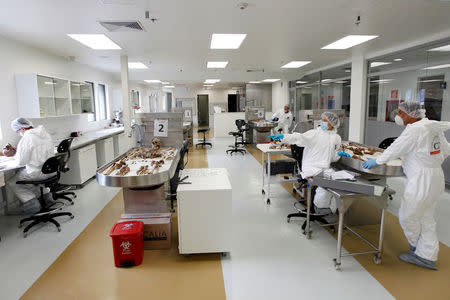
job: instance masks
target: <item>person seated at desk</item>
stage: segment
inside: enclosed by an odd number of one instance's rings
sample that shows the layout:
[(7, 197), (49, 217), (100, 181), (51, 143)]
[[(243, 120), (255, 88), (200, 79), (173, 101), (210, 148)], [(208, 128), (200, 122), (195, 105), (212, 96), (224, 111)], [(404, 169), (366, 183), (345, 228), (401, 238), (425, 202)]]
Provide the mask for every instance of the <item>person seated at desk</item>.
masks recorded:
[[(21, 208), (22, 212), (27, 214), (39, 212), (40, 208), (40, 204), (38, 200), (40, 193), (39, 187), (32, 185), (16, 184), (17, 181), (26, 180), (41, 180), (52, 176), (55, 174), (43, 174), (41, 170), (43, 165), (48, 158), (54, 156), (54, 146), (50, 136), (42, 125), (34, 128), (30, 121), (24, 118), (17, 118), (11, 122), (12, 129), (18, 133), (22, 137), (15, 149), (9, 143), (3, 150), (4, 155), (10, 157), (14, 156), (17, 165), (26, 167), (19, 170), (12, 178), (7, 181), (7, 187), (12, 190), (21, 203)], [(46, 187), (44, 197), (46, 201), (51, 201), (51, 195)]]
[[(302, 170), (298, 176), (300, 181), (319, 174), (323, 171), (330, 168), (330, 164), (339, 160), (340, 156), (343, 156), (342, 152), (337, 152), (341, 144), (341, 137), (336, 133), (340, 123), (338, 116), (331, 112), (324, 112), (321, 116), (322, 119), (319, 127), (308, 131), (304, 133), (280, 134), (270, 136), (273, 140), (277, 140), (283, 143), (294, 144), (304, 148), (302, 160)], [(314, 196), (314, 211), (320, 213), (330, 213), (330, 208), (333, 213), (336, 211), (336, 204), (331, 194), (324, 189), (319, 187)]]

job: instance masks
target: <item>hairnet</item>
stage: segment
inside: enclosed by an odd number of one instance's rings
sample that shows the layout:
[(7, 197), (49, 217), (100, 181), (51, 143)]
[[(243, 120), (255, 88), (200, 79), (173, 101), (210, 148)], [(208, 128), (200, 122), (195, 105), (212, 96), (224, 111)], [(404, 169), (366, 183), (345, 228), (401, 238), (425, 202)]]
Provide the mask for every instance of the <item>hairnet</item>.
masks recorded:
[(33, 126), (31, 122), (28, 119), (20, 117), (11, 122), (11, 127), (14, 131), (18, 132), (17, 131), (23, 128), (29, 128)]
[(400, 109), (410, 116), (414, 118), (419, 119), (425, 118), (425, 114), (426, 110), (422, 108), (420, 102), (416, 101), (406, 101), (408, 102), (403, 102), (399, 104), (399, 109)]
[(340, 125), (340, 121), (338, 117), (335, 113), (327, 111), (322, 113), (321, 117), (325, 117), (331, 124), (334, 128), (338, 128)]

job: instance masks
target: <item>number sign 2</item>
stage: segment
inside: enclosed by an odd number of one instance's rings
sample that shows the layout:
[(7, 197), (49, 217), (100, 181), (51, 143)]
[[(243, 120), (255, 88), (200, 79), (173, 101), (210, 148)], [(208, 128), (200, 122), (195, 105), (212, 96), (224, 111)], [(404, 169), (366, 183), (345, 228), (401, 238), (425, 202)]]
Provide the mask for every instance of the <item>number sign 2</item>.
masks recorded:
[(156, 119), (154, 122), (154, 137), (168, 137), (168, 119)]

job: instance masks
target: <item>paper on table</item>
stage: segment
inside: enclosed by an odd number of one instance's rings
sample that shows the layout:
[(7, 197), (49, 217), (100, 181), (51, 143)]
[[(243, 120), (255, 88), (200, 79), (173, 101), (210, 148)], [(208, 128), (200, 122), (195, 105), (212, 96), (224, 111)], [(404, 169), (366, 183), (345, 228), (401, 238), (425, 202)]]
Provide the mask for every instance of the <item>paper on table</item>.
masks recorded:
[(324, 171), (324, 175), (334, 180), (344, 180), (349, 179), (351, 180), (355, 178), (355, 176), (351, 173), (344, 170), (339, 171), (335, 171), (331, 169), (329, 169)]

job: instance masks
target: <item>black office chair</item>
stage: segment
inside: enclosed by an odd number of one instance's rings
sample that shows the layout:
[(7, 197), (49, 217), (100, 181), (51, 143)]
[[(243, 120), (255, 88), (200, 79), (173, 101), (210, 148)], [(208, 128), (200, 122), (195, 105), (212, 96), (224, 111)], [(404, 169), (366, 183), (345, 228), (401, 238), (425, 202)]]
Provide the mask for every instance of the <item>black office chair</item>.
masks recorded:
[[(57, 148), (57, 151), (60, 162), (60, 167), (59, 171), (62, 173), (66, 173), (70, 170), (67, 165), (70, 158), (70, 149), (73, 139), (74, 138), (68, 138), (61, 141)], [(63, 199), (67, 201), (72, 205), (74, 204), (73, 200), (67, 196), (70, 195), (74, 198), (77, 197), (75, 193), (71, 191), (69, 191), (72, 187), (69, 185), (64, 185), (59, 183), (54, 186), (52, 191), (52, 195), (54, 199)]]
[(239, 133), (240, 133), (241, 141), (238, 141), (237, 144), (240, 145), (244, 145), (249, 144), (249, 143), (245, 141), (244, 137), (245, 133), (249, 131), (249, 129), (247, 126), (247, 122), (244, 121), (246, 120), (241, 119), (237, 119), (235, 122), (236, 125)]
[(169, 198), (171, 202), (171, 212), (175, 212), (174, 207), (174, 203), (177, 199), (176, 191), (179, 184), (184, 182), (184, 180), (186, 180), (188, 176), (181, 178), (179, 176), (179, 172), (184, 169), (187, 164), (187, 161), (185, 164), (185, 160), (184, 158), (188, 155), (189, 149), (189, 141), (185, 141), (182, 146), (180, 150), (180, 159), (173, 177), (169, 180), (170, 186), (170, 194)]
[[(238, 131), (229, 132), (229, 135), (234, 136), (235, 140), (234, 145), (228, 145), (233, 149), (230, 149), (226, 150), (226, 153), (231, 155), (234, 153), (241, 153), (244, 155), (246, 154), (246, 150), (239, 147), (244, 144), (243, 143), (243, 135), (244, 131), (243, 130), (243, 126), (246, 124), (244, 120), (239, 119), (235, 121)], [(237, 141), (240, 137), (242, 140), (242, 142)]]
[[(323, 217), (328, 214), (318, 213), (315, 211), (315, 207), (313, 203), (314, 195), (315, 197), (316, 187), (314, 187), (311, 192), (311, 206), (310, 221), (317, 221), (324, 224), (329, 224)], [(304, 147), (300, 147), (292, 143), (291, 148), (291, 152), (292, 156), (297, 162), (298, 170), (302, 170), (302, 159), (303, 155)], [(292, 213), (287, 216), (287, 222), (289, 223), (291, 218), (296, 217), (305, 218), (307, 217), (306, 210), (301, 206), (299, 201), (294, 204), (294, 208), (299, 212), (295, 213)], [(300, 186), (302, 188), (306, 186), (307, 182), (306, 180), (302, 178), (298, 174)], [(301, 227), (304, 232), (306, 228), (306, 219)], [(304, 198), (302, 202), (306, 202)], [(332, 226), (332, 230), (334, 229)]]
[(47, 205), (44, 198), (44, 187), (51, 188), (58, 183), (60, 176), (60, 157), (50, 157), (44, 164), (42, 168), (42, 174), (51, 174), (55, 173), (56, 174), (44, 180), (29, 180), (17, 181), (16, 184), (31, 184), (40, 187), (40, 195), (38, 198), (41, 208), (39, 212), (29, 217), (20, 220), (19, 229), (26, 222), (33, 221), (28, 225), (27, 225), (23, 231), (24, 237), (27, 236), (29, 229), (41, 223), (45, 223), (49, 222), (54, 224), (57, 227), (58, 231), (62, 231), (60, 225), (54, 218), (61, 216), (68, 216), (72, 219), (75, 217), (69, 212), (56, 212), (61, 210), (64, 205), (62, 202), (57, 202)]
[(378, 147), (382, 149), (386, 149), (398, 138), (396, 137), (390, 137), (385, 139), (380, 143)]
[(212, 144), (206, 140), (206, 132), (210, 131), (209, 130), (209, 128), (205, 128), (203, 129), (198, 129), (197, 132), (199, 133), (203, 133), (203, 140), (202, 140), (194, 146), (196, 146), (196, 147), (200, 145), (203, 147), (207, 145), (211, 146), (212, 148)]

